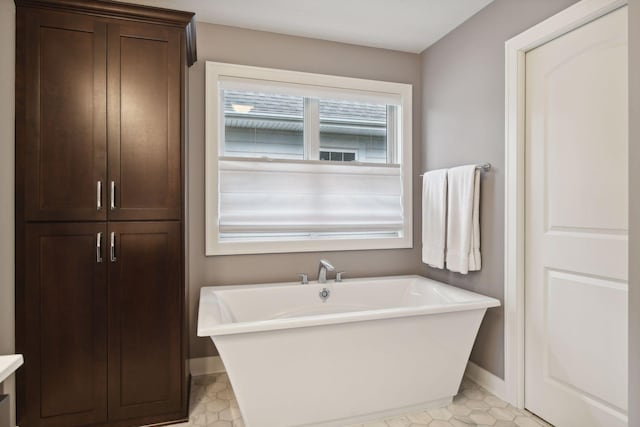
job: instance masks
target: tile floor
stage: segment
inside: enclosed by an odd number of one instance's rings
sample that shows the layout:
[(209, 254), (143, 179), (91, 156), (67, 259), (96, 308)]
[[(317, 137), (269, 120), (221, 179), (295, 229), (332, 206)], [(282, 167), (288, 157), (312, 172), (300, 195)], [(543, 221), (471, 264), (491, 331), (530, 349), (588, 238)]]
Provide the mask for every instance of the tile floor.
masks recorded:
[[(505, 427), (549, 427), (550, 425), (526, 411), (520, 410), (504, 402), (468, 379), (464, 379), (459, 393), (454, 399), (453, 403), (445, 408), (434, 409), (356, 425), (349, 427), (462, 427), (473, 426), (482, 427), (486, 426)], [(244, 427), (238, 406), (226, 374), (193, 377), (191, 389), (190, 418), (188, 423), (178, 424), (173, 427)]]

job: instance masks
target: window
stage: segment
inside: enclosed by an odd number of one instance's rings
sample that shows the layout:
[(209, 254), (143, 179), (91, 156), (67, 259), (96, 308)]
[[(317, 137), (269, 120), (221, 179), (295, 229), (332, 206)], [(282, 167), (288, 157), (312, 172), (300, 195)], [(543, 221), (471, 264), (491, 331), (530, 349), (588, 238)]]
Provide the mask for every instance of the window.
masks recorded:
[(206, 255), (412, 247), (411, 188), (411, 85), (207, 62), (206, 101)]
[(237, 157), (255, 157), (289, 159), (304, 159), (304, 141), (303, 136), (304, 116), (304, 98), (297, 96), (289, 96), (280, 94), (235, 90), (221, 90), (220, 95), (224, 101), (224, 156)]
[[(394, 107), (382, 104), (355, 102), (342, 100), (330, 100), (311, 97), (293, 96), (280, 93), (252, 90), (220, 89), (221, 102), (224, 106), (224, 146), (223, 155), (229, 157), (254, 157), (281, 159), (348, 161), (356, 160), (369, 163), (393, 163), (392, 159), (387, 157), (388, 138), (387, 129), (390, 121), (395, 121), (396, 116)], [(314, 144), (313, 138), (307, 137), (308, 146), (305, 146), (305, 122), (309, 133), (318, 128), (319, 144)], [(388, 135), (392, 140), (395, 135)]]

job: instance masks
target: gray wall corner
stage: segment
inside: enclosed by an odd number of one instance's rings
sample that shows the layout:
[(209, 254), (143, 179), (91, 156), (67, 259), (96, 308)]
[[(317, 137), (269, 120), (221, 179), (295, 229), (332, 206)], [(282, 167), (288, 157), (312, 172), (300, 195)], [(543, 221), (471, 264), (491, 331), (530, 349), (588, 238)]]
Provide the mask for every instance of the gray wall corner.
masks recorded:
[[(464, 276), (459, 274), (436, 270), (422, 265), (419, 273), (444, 282), (503, 300), (504, 290), (504, 156), (504, 122), (505, 118), (504, 101), (504, 44), (509, 39), (573, 4), (577, 0), (495, 0), (421, 54), (422, 92), (422, 170), (445, 168), (464, 164), (490, 162), (493, 166), (490, 172), (482, 174), (481, 231), (483, 266), (482, 271)], [(504, 378), (504, 317), (502, 308), (488, 310), (481, 327), (470, 360), (501, 378)]]

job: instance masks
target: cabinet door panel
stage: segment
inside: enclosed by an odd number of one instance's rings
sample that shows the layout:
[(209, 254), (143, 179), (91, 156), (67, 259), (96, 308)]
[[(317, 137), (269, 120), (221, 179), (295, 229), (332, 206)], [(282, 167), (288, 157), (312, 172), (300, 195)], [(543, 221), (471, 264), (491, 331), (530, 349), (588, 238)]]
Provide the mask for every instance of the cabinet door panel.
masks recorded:
[(106, 172), (106, 24), (87, 17), (62, 13), (33, 13), (26, 20), (24, 87), (24, 135), (18, 134), (18, 150), (24, 150), (24, 165), (17, 164), (18, 173), (24, 174), (24, 200), (26, 219), (35, 221), (82, 220), (106, 220), (106, 209), (99, 207), (105, 195), (104, 184)]
[(178, 222), (158, 222), (132, 223), (122, 222), (109, 224), (109, 235), (113, 237), (115, 243), (113, 256), (109, 263), (109, 414), (111, 419), (121, 419), (130, 417), (155, 415), (180, 410), (182, 401), (181, 388), (182, 375), (181, 350), (182, 309), (183, 303), (181, 269), (181, 234)]
[(129, 26), (122, 24), (111, 24), (109, 28), (108, 67), (109, 93), (109, 168), (110, 179), (114, 184), (114, 208), (110, 210), (109, 218), (113, 220), (164, 219), (180, 219), (181, 191), (181, 100), (180, 31), (169, 28), (146, 25)]
[(103, 248), (106, 237), (106, 223), (76, 223), (54, 224), (41, 223), (27, 225), (26, 238), (25, 295), (27, 319), (26, 331), (25, 370), (26, 378), (25, 425), (56, 426), (76, 426), (106, 421), (107, 411), (107, 322), (106, 259), (99, 260), (98, 237)]

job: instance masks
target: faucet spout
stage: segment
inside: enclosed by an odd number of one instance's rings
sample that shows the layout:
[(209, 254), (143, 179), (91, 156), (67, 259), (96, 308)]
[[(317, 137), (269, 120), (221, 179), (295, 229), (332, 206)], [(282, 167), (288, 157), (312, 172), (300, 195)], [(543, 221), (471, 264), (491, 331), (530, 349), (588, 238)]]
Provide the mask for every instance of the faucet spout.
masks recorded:
[(326, 277), (327, 271), (335, 271), (335, 267), (327, 260), (325, 259), (321, 259), (319, 264), (318, 277), (318, 283), (326, 283)]

